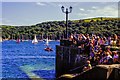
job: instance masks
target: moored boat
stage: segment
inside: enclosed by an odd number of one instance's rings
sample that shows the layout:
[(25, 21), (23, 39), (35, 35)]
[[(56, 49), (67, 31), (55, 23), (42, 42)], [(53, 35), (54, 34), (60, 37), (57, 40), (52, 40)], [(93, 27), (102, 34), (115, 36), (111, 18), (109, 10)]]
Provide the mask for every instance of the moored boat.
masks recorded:
[(19, 37), (16, 41), (16, 43), (20, 43), (20, 40)]
[(38, 42), (37, 37), (36, 39), (36, 35), (35, 35), (33, 40), (32, 41), (33, 44), (37, 44)]
[(1, 36), (0, 38), (0, 42), (2, 42), (3, 41)]

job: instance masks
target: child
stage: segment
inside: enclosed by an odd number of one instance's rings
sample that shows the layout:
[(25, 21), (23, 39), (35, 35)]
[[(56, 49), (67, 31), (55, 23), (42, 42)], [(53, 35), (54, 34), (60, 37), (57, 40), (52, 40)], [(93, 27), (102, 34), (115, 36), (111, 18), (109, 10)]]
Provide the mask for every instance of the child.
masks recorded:
[(83, 69), (83, 71), (86, 71), (92, 69), (92, 67), (89, 60), (87, 60), (87, 62)]

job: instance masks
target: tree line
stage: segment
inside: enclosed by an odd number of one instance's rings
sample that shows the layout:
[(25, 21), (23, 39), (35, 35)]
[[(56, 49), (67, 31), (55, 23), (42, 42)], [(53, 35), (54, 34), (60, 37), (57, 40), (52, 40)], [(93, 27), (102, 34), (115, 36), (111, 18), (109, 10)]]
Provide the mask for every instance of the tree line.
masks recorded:
[[(17, 39), (19, 36), (19, 38), (23, 38), (24, 35), (24, 39), (33, 39), (34, 35), (36, 34), (39, 39), (42, 39), (48, 37), (51, 39), (56, 39), (54, 40), (64, 38), (66, 28), (66, 24), (65, 21), (50, 21), (48, 22), (44, 22), (37, 24), (29, 26), (12, 26), (4, 25), (0, 26), (2, 30), (2, 38), (5, 39)], [(119, 29), (120, 23), (119, 25), (120, 21), (118, 18), (110, 18), (101, 17), (97, 18), (86, 19), (76, 20), (69, 20), (68, 23), (68, 34), (70, 35), (72, 33), (77, 33), (77, 34), (81, 33), (86, 34), (86, 33), (93, 34), (98, 34), (108, 36), (114, 34), (118, 34), (119, 36), (120, 32), (120, 27)]]

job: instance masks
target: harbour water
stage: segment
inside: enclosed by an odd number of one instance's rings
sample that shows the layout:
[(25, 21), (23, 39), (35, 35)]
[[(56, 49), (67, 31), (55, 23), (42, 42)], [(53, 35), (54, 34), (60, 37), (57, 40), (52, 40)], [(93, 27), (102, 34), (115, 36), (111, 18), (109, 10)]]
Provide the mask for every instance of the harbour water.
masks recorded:
[(48, 52), (43, 49), (47, 46), (45, 46), (45, 42), (41, 41), (40, 40), (38, 44), (32, 44), (32, 41), (26, 41), (18, 43), (15, 42), (17, 41), (3, 41), (2, 44), (2, 78), (8, 78), (6, 79), (15, 78), (21, 78), (25, 79), (25, 78), (29, 79), (34, 78), (39, 78), (47, 80), (47, 79), (51, 79), (53, 80), (55, 77), (55, 57), (56, 49), (56, 45), (59, 45), (59, 42), (57, 41), (51, 41), (49, 42), (49, 46), (54, 50), (50, 52)]

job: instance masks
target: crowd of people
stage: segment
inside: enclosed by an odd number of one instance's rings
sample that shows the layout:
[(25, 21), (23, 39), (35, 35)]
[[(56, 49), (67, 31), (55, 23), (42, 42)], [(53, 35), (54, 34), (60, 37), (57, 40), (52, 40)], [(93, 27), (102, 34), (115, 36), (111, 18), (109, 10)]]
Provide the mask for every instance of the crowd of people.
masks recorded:
[(119, 64), (120, 62), (120, 36), (119, 36), (115, 34), (105, 37), (107, 36), (101, 36), (93, 34), (92, 35), (86, 34), (71, 34), (69, 38), (69, 41), (71, 41), (73, 45), (79, 48), (81, 48), (82, 52), (82, 54), (88, 54), (88, 59), (86, 63), (88, 65), (84, 67), (84, 70), (92, 68), (91, 67), (91, 65), (106, 64)]

